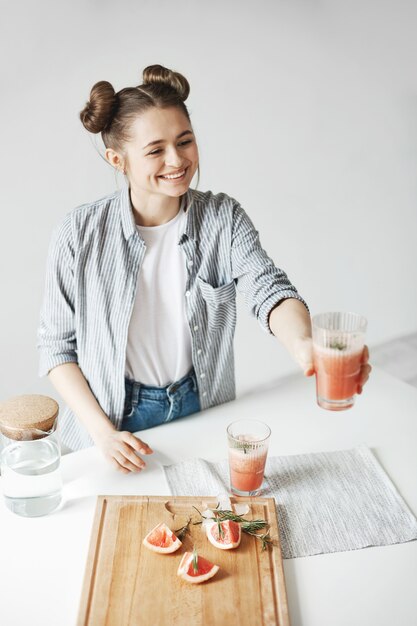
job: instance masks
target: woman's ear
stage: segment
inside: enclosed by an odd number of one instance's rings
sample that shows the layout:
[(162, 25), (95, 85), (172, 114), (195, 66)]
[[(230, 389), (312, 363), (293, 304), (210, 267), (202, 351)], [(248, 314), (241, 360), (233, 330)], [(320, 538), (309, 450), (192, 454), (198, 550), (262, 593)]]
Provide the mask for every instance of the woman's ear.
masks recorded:
[(110, 165), (116, 169), (124, 172), (126, 170), (125, 169), (122, 157), (116, 152), (112, 149), (108, 147), (105, 151), (105, 156), (106, 160), (110, 163)]

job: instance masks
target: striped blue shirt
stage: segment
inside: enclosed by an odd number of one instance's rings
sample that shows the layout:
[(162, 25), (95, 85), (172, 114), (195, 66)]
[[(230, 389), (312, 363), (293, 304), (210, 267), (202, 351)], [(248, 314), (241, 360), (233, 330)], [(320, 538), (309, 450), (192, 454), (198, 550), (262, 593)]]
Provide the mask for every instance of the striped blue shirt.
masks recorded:
[[(135, 299), (141, 293), (136, 293), (137, 279), (146, 249), (135, 223), (128, 185), (94, 202), (81, 205), (71, 210), (54, 230), (48, 253), (44, 293), (37, 335), (37, 345), (40, 355), (39, 376), (44, 376), (55, 366), (68, 362), (77, 362), (99, 404), (116, 428), (120, 429), (124, 411), (126, 349), (129, 323)], [(184, 209), (187, 213), (186, 224), (178, 242), (184, 252), (187, 271), (186, 300), (188, 321), (192, 339), (192, 361), (196, 373), (201, 407), (203, 409), (235, 399), (235, 389), (233, 341), (236, 321), (236, 289), (242, 293), (249, 311), (258, 321), (263, 330), (272, 334), (268, 324), (268, 316), (272, 308), (285, 298), (297, 298), (307, 306), (283, 270), (276, 267), (260, 244), (258, 232), (239, 202), (224, 193), (202, 192), (189, 188), (185, 195)], [(74, 451), (94, 444), (90, 435), (68, 406), (60, 417), (62, 441)]]

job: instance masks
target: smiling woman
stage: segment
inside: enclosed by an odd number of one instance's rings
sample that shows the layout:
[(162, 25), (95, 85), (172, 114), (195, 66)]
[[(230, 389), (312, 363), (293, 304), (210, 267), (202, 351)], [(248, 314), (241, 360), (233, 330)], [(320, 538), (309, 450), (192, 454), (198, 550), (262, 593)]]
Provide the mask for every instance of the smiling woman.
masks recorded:
[[(153, 449), (132, 433), (168, 422), (235, 398), (233, 340), (236, 321), (236, 288), (243, 293), (250, 313), (257, 319), (262, 329), (281, 340), (307, 375), (313, 374), (310, 319), (307, 306), (283, 270), (277, 268), (260, 244), (258, 232), (238, 201), (224, 193), (203, 192), (189, 186), (199, 167), (198, 146), (185, 103), (191, 88), (183, 75), (159, 65), (148, 66), (143, 72), (143, 84), (116, 92), (108, 81), (96, 82), (79, 117), (87, 131), (100, 133), (105, 147), (105, 161), (126, 175), (126, 185), (120, 190), (70, 211), (54, 232), (49, 249), (45, 290), (38, 331), (41, 376), (47, 374), (67, 405), (61, 423), (63, 442), (73, 450), (96, 444), (116, 469), (126, 473), (142, 469), (146, 464), (138, 453), (151, 454)], [(363, 370), (362, 385), (368, 372)]]
[(131, 197), (136, 223), (145, 226), (155, 226), (168, 222), (178, 213), (179, 205), (178, 199), (187, 190), (198, 167), (199, 158), (197, 145), (191, 125), (183, 111), (176, 107), (171, 106), (167, 108), (152, 107), (144, 112), (132, 122), (130, 129), (131, 139), (124, 144), (123, 151), (119, 153), (111, 148), (107, 148), (105, 155), (107, 160), (115, 167), (123, 167), (131, 185)]

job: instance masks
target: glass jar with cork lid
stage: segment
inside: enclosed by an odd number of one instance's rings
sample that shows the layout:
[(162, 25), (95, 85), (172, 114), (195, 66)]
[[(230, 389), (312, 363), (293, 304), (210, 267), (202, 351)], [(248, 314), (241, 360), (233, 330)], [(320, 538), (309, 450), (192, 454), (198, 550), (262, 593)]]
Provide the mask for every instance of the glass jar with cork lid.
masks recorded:
[(16, 514), (28, 517), (33, 517), (48, 514), (57, 508), (61, 502), (62, 488), (62, 480), (60, 466), (60, 447), (59, 434), (57, 430), (59, 407), (55, 399), (42, 395), (20, 395), (0, 403), (0, 428), (2, 448), (0, 453), (2, 482), (3, 490), (6, 506)]

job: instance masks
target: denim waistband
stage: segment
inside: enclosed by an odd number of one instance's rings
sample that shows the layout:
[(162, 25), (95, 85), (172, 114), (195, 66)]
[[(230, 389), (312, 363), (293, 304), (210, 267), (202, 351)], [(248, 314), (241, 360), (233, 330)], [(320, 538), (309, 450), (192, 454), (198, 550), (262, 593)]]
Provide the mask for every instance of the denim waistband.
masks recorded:
[(169, 398), (176, 394), (180, 394), (187, 390), (191, 384), (194, 391), (197, 391), (197, 381), (194, 369), (193, 367), (187, 374), (177, 381), (171, 383), (163, 387), (147, 385), (137, 381), (125, 377), (125, 385), (126, 391), (128, 391), (133, 404), (137, 404), (139, 399), (139, 395), (146, 398), (162, 399), (168, 397)]

